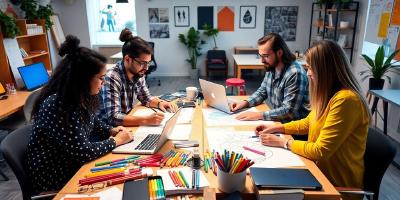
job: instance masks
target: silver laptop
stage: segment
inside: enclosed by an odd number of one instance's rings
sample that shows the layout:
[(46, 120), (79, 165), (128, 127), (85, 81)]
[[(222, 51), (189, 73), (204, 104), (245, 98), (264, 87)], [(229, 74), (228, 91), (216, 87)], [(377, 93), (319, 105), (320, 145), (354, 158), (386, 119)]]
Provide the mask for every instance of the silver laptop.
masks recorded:
[(205, 101), (207, 105), (215, 108), (229, 114), (233, 114), (238, 112), (243, 111), (243, 109), (236, 111), (232, 112), (230, 109), (229, 104), (235, 102), (234, 100), (230, 99), (227, 98), (226, 93), (225, 86), (201, 79), (199, 79), (200, 84), (204, 98)]
[(153, 154), (157, 152), (164, 144), (167, 140), (173, 129), (177, 121), (181, 109), (179, 109), (166, 123), (161, 133), (155, 133), (145, 132), (135, 133), (134, 137), (134, 141), (120, 146), (116, 148), (111, 152), (115, 153), (119, 153), (142, 154)]

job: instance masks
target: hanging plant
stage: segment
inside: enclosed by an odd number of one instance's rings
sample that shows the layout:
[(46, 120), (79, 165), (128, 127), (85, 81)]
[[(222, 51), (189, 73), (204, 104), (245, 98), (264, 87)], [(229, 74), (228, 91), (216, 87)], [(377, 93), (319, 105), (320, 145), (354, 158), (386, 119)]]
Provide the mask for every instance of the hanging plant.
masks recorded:
[(46, 30), (50, 29), (53, 24), (51, 20), (51, 16), (54, 15), (53, 9), (50, 4), (45, 5), (41, 5), (35, 0), (21, 0), (21, 4), (20, 8), (25, 12), (25, 19), (30, 20), (39, 19), (43, 19), (45, 20), (45, 24)]
[(0, 21), (2, 25), (2, 30), (4, 27), (4, 31), (5, 37), (9, 37), (13, 38), (18, 35), (20, 34), (20, 30), (16, 23), (16, 22), (15, 18), (7, 15), (4, 12), (0, 11)]

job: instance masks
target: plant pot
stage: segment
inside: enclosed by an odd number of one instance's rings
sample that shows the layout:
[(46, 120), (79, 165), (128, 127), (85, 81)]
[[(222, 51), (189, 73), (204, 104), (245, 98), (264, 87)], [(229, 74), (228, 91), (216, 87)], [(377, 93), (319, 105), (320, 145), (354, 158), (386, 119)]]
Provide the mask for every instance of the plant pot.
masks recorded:
[(191, 79), (195, 80), (199, 79), (199, 73), (200, 75), (199, 70), (200, 69), (190, 69), (189, 74)]
[(384, 79), (380, 79), (370, 78), (369, 81), (369, 90), (379, 90), (383, 89), (383, 88), (385, 81)]

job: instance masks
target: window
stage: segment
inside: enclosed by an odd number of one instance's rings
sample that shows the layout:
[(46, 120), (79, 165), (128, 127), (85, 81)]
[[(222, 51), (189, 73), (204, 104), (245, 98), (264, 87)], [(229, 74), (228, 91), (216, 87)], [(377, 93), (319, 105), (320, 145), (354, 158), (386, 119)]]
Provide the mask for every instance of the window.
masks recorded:
[(121, 43), (119, 40), (119, 35), (122, 29), (126, 27), (130, 29), (134, 35), (137, 35), (136, 22), (135, 7), (134, 0), (131, 0), (126, 3), (116, 3), (116, 0), (86, 0), (86, 5), (88, 18), (89, 30), (91, 45), (120, 45)]

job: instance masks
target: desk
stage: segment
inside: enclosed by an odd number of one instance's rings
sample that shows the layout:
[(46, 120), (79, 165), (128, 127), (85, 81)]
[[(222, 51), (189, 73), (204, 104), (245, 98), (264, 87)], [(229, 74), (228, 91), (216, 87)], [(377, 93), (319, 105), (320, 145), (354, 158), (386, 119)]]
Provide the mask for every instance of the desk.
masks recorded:
[(373, 103), (373, 105), (371, 109), (371, 112), (373, 115), (376, 110), (378, 101), (378, 98), (382, 99), (383, 103), (384, 114), (383, 118), (384, 126), (384, 130), (383, 131), (386, 136), (387, 134), (387, 127), (388, 107), (388, 103), (395, 104), (393, 105), (400, 106), (400, 90), (370, 90), (370, 93), (375, 96)]
[(27, 91), (17, 91), (17, 93), (8, 95), (7, 94), (8, 98), (4, 100), (0, 100), (0, 120), (1, 120), (18, 111), (23, 108), (24, 105), (26, 100), (31, 92)]
[(241, 78), (241, 70), (244, 69), (255, 69), (262, 70), (264, 69), (264, 65), (261, 61), (261, 59), (256, 55), (258, 54), (235, 54), (233, 55), (234, 63), (234, 77)]
[(258, 54), (258, 47), (234, 47), (234, 54)]
[[(305, 168), (308, 168), (311, 172), (318, 180), (322, 184), (323, 188), (321, 191), (305, 191), (305, 199), (340, 199), (340, 195), (333, 186), (312, 161), (301, 157), (301, 158), (306, 165)], [(125, 155), (113, 154), (109, 153), (102, 157), (88, 163), (83, 166), (79, 170), (57, 195), (55, 198), (57, 200), (61, 199), (65, 194), (73, 194), (78, 192), (78, 181), (87, 173), (93, 168), (95, 163), (119, 158), (127, 156)], [(208, 146), (207, 136), (203, 132), (203, 126), (202, 111), (199, 105), (195, 110), (194, 117), (192, 121), (192, 132), (191, 139), (200, 141), (199, 151), (204, 153)], [(250, 176), (247, 176), (246, 185), (245, 189), (242, 193), (242, 197), (245, 199), (256, 199), (251, 178)], [(206, 173), (201, 169), (209, 181), (211, 189), (215, 189), (217, 198), (222, 198), (225, 194), (219, 191), (217, 185), (217, 179), (210, 170), (207, 174)], [(168, 152), (173, 146), (171, 141), (167, 141), (159, 152), (164, 153)], [(240, 127), (234, 127), (238, 130), (254, 130), (254, 126), (242, 126)], [(256, 107), (261, 110), (268, 110), (266, 104)], [(121, 184), (116, 186), (122, 190), (124, 184)], [(240, 99), (246, 99), (245, 95), (237, 98)], [(133, 131), (137, 129), (136, 127), (132, 127)], [(152, 168), (155, 170), (158, 168)]]

